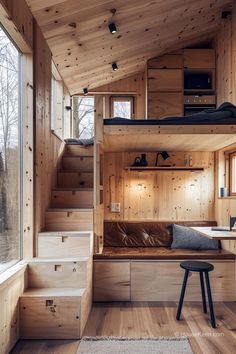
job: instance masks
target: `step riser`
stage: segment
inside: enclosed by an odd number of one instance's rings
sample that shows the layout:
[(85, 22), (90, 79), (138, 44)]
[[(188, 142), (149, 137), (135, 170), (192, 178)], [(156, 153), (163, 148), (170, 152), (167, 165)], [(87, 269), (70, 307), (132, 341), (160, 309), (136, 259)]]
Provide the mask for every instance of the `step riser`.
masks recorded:
[(55, 260), (55, 262), (47, 262), (46, 260), (41, 262), (30, 262), (28, 266), (28, 288), (59, 288), (63, 287), (68, 288), (82, 288), (86, 287), (88, 272), (88, 261), (61, 261)]
[(48, 211), (47, 213), (46, 211), (46, 230), (51, 231), (89, 231), (93, 230), (93, 211), (83, 212), (52, 212)]
[(93, 146), (85, 147), (83, 147), (79, 145), (66, 145), (65, 149), (65, 153), (66, 155), (75, 156), (79, 156), (77, 155), (84, 156), (93, 156)]
[(92, 208), (93, 206), (93, 191), (53, 191), (52, 194), (52, 203), (51, 203), (53, 208)]
[(38, 235), (38, 258), (66, 258), (84, 256), (90, 256), (92, 251), (91, 243), (90, 239), (90, 235), (82, 236), (70, 236), (65, 234), (62, 236), (46, 236)]
[(57, 183), (59, 188), (85, 188), (93, 188), (93, 173), (82, 173), (72, 172), (74, 173), (66, 172), (58, 172)]
[(86, 171), (93, 171), (93, 157), (63, 157), (62, 160), (62, 169), (67, 170)]

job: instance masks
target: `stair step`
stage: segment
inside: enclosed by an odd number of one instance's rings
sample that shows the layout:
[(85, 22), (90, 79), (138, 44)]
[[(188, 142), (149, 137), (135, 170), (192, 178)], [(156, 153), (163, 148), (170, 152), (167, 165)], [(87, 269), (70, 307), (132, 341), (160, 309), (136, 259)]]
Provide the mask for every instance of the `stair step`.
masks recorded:
[(88, 188), (93, 188), (93, 180), (94, 176), (93, 175), (93, 171), (81, 172), (73, 171), (67, 170), (69, 171), (58, 171), (57, 176), (57, 183), (58, 187), (65, 187), (69, 188), (70, 187), (75, 188), (73, 187)]
[(79, 155), (84, 156), (93, 156), (93, 150), (94, 152), (93, 146), (84, 147), (84, 146), (72, 144), (66, 144), (65, 149), (65, 153), (66, 155), (75, 156)]
[(69, 257), (90, 256), (92, 253), (92, 232), (82, 232), (74, 231), (68, 232), (52, 231), (50, 232), (42, 232), (38, 234), (38, 257), (43, 258), (52, 258)]
[(28, 262), (28, 288), (61, 288), (62, 283), (64, 287), (71, 288), (81, 288), (86, 287), (87, 282), (88, 270), (89, 265), (91, 261), (89, 257), (75, 257), (77, 258), (45, 259), (47, 260), (36, 258)]
[(83, 317), (86, 310), (82, 304), (85, 301), (86, 295), (84, 288), (75, 289), (63, 288), (46, 288), (42, 289), (27, 289), (20, 298), (21, 339), (79, 339), (82, 335), (84, 325), (83, 322)]
[(62, 165), (61, 165), (63, 170), (67, 170), (82, 171), (84, 172), (89, 171), (93, 171), (93, 156), (63, 156), (62, 159)]
[(73, 190), (54, 190), (53, 189), (51, 197), (52, 195), (51, 201), (52, 199), (52, 207), (60, 208), (74, 208), (72, 207), (81, 208), (92, 208), (93, 206), (93, 190), (77, 190), (79, 191)]
[(46, 222), (45, 227), (47, 231), (89, 231), (93, 230), (93, 209), (67, 209), (50, 209), (46, 211)]

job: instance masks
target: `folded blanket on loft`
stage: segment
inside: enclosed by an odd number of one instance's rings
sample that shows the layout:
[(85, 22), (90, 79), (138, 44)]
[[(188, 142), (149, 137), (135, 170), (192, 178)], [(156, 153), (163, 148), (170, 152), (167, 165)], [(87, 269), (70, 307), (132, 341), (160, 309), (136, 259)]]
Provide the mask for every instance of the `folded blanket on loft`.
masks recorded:
[(210, 108), (198, 113), (182, 117), (169, 117), (156, 120), (155, 119), (141, 120), (132, 120), (125, 118), (116, 117), (112, 119), (105, 119), (104, 123), (108, 122), (108, 124), (132, 124), (127, 122), (135, 122), (134, 124), (151, 124), (149, 123), (156, 124), (191, 124), (195, 123), (202, 124), (236, 124), (236, 106), (228, 102), (222, 104), (217, 108)]
[(84, 147), (93, 145), (94, 143), (94, 138), (82, 139), (72, 138), (68, 138), (64, 140), (65, 142), (65, 143), (73, 145), (80, 145), (84, 146)]

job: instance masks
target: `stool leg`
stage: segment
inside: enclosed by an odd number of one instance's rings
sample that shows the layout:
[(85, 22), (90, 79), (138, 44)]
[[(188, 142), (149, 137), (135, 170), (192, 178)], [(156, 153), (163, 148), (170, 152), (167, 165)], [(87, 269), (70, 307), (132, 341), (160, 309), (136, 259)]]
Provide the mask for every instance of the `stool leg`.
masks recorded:
[(208, 272), (205, 272), (206, 284), (206, 285), (208, 296), (209, 307), (210, 313), (211, 324), (213, 328), (216, 328), (215, 318), (213, 305), (212, 298), (211, 290), (210, 285), (209, 276)]
[(180, 319), (182, 308), (185, 292), (188, 278), (189, 272), (188, 270), (185, 270), (185, 273), (183, 282), (180, 296), (178, 308), (176, 318), (178, 320)]
[(203, 272), (200, 272), (199, 275), (200, 275), (200, 279), (201, 289), (202, 297), (203, 309), (204, 313), (207, 313), (207, 308), (206, 299), (205, 290), (204, 281)]

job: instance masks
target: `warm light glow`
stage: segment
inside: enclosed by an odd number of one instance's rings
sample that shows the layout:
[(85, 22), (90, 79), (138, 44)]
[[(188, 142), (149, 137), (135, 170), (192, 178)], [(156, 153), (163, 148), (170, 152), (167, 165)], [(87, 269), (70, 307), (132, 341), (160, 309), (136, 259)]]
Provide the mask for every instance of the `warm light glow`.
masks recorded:
[(143, 187), (143, 186), (140, 182), (137, 186), (138, 191), (142, 191)]

